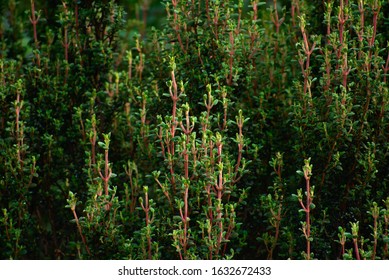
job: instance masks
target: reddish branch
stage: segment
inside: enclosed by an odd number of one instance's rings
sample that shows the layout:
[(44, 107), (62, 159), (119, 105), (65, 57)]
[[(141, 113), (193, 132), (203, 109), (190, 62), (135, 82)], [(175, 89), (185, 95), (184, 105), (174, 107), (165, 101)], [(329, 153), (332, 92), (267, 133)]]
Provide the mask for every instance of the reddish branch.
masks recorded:
[(216, 253), (218, 256), (221, 245), (223, 237), (223, 230), (222, 209), (222, 198), (224, 187), (223, 173), (222, 152), (223, 143), (222, 143), (221, 139), (218, 139), (216, 143), (218, 159), (218, 163), (219, 171), (218, 179), (216, 184), (217, 198), (217, 202), (216, 211), (217, 215), (218, 231), (219, 229), (217, 240), (216, 249)]
[(227, 85), (231, 86), (232, 85), (233, 73), (233, 64), (235, 51), (234, 42), (234, 35), (233, 31), (230, 31), (229, 36), (230, 49), (229, 54), (229, 74), (227, 78)]
[(108, 149), (105, 149), (105, 153), (104, 168), (104, 176), (101, 171), (102, 170), (99, 170), (99, 174), (104, 183), (104, 191), (106, 196), (108, 196), (108, 187), (109, 181), (112, 175), (112, 170), (109, 166), (108, 151)]
[[(140, 202), (142, 208), (146, 215), (145, 220), (147, 230), (149, 230), (149, 225), (151, 224), (150, 211), (149, 199), (147, 190), (146, 188), (145, 197), (145, 203), (143, 203), (142, 199)], [(148, 257), (151, 261), (152, 257), (152, 248), (151, 237), (149, 233), (147, 234), (148, 252)]]
[(71, 210), (75, 219), (78, 230), (80, 235), (82, 239), (82, 241), (89, 255), (91, 255), (91, 253), (87, 244), (85, 236), (83, 235), (81, 226), (75, 209), (75, 205), (71, 207)]
[(358, 7), (360, 15), (360, 29), (358, 33), (358, 38), (361, 43), (363, 40), (364, 30), (365, 16), (364, 1), (359, 0), (358, 3)]
[(17, 154), (18, 162), (20, 163), (21, 167), (23, 167), (23, 163), (21, 155), (21, 151), (23, 142), (23, 131), (24, 130), (20, 129), (20, 113), (23, 106), (23, 104), (20, 99), (20, 90), (18, 87), (17, 91), (17, 95), (15, 103), (15, 115), (16, 113), (15, 120), (16, 132), (17, 150)]
[(62, 43), (63, 48), (64, 46), (64, 54), (66, 63), (65, 70), (64, 84), (66, 84), (68, 75), (69, 68), (68, 63), (69, 61), (68, 56), (69, 48), (70, 44), (68, 38), (68, 22), (67, 24), (68, 18), (68, 12), (67, 7), (65, 2), (63, 2), (64, 11), (65, 15), (64, 24), (64, 37)]
[(357, 260), (360, 260), (360, 255), (359, 251), (358, 242), (357, 238), (353, 238), (353, 240), (355, 251), (356, 256)]
[(305, 167), (304, 165), (304, 177), (306, 181), (306, 204), (303, 203), (302, 198), (299, 198), (299, 202), (302, 208), (306, 214), (306, 220), (305, 224), (302, 229), (305, 237), (306, 239), (306, 256), (308, 260), (310, 259), (311, 255), (311, 225), (310, 216), (311, 206), (313, 199), (311, 195), (310, 177), (311, 175), (311, 167), (309, 166), (309, 162), (307, 159)]
[(180, 25), (179, 25), (177, 9), (178, 0), (172, 0), (173, 9), (174, 15), (173, 23), (173, 27), (176, 33), (177, 39), (181, 48), (184, 53), (186, 53), (186, 51), (182, 42), (181, 36), (180, 33)]
[(301, 22), (300, 26), (303, 37), (303, 48), (305, 56), (305, 65), (303, 58), (299, 57), (299, 63), (301, 67), (302, 72), (304, 79), (304, 87), (303, 92), (305, 97), (306, 96), (308, 89), (309, 83), (309, 79), (310, 59), (312, 54), (315, 48), (317, 42), (313, 42), (312, 47), (310, 44), (308, 38), (308, 36), (305, 29), (305, 22)]
[[(35, 6), (34, 0), (31, 0), (31, 12), (30, 21), (33, 26), (34, 40), (36, 50), (40, 49), (39, 48), (39, 45), (37, 31), (37, 24), (39, 21), (40, 16), (38, 14), (38, 18), (36, 15)], [(40, 58), (39, 53), (36, 53), (37, 65), (40, 66)]]
[[(340, 44), (342, 47), (343, 43), (343, 40), (344, 26), (346, 22), (348, 19), (348, 15), (345, 14), (345, 5), (343, 0), (340, 0), (339, 10), (338, 17), (338, 22), (339, 36)], [(339, 50), (339, 56), (340, 54), (341, 48)], [(347, 6), (347, 1), (346, 4)]]

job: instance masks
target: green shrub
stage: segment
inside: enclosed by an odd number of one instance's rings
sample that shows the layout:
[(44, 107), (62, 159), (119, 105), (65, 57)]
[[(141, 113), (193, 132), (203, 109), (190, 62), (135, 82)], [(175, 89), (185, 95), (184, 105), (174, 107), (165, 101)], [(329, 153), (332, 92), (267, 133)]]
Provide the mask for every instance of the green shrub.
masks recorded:
[(9, 0), (1, 2), (0, 47), (0, 218), (1, 258), (26, 259), (303, 259), (388, 259), (388, 186), (388, 73), (389, 67), (388, 18), (389, 4), (380, 0), (274, 1), (167, 1), (20, 1)]

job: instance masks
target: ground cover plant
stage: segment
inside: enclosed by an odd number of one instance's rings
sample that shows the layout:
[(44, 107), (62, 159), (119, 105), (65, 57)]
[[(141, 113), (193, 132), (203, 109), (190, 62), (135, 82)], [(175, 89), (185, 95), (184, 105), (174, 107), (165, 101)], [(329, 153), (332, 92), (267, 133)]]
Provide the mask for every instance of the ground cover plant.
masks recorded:
[(389, 2), (384, 0), (261, 1), (177, 0), (79, 1), (8, 0), (0, 2), (0, 241), (0, 258), (5, 259), (360, 259), (389, 259), (389, 105), (388, 101), (389, 39)]

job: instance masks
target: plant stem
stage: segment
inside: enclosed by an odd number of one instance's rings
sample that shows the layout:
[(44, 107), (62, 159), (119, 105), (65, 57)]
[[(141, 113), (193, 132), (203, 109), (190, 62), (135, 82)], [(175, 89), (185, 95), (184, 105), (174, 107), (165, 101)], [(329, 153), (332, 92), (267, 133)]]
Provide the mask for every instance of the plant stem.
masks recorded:
[[(36, 50), (40, 49), (39, 48), (39, 44), (37, 32), (37, 24), (39, 21), (40, 16), (36, 17), (35, 12), (36, 14), (35, 8), (35, 4), (34, 0), (31, 0), (31, 12), (30, 21), (33, 26), (34, 41)], [(40, 66), (40, 57), (39, 53), (36, 53), (37, 65)]]
[(91, 255), (91, 253), (88, 246), (86, 242), (86, 239), (82, 232), (82, 229), (80, 224), (79, 221), (77, 214), (75, 210), (75, 208), (73, 208), (71, 209), (76, 222), (77, 227), (80, 235), (82, 239), (82, 241), (89, 255)]
[(306, 203), (306, 227), (307, 233), (306, 231), (307, 237), (306, 243), (307, 253), (307, 258), (309, 261), (311, 252), (310, 235), (311, 226), (310, 221), (310, 205), (312, 201), (311, 202), (310, 185), (310, 177), (306, 178), (306, 188), (307, 192)]

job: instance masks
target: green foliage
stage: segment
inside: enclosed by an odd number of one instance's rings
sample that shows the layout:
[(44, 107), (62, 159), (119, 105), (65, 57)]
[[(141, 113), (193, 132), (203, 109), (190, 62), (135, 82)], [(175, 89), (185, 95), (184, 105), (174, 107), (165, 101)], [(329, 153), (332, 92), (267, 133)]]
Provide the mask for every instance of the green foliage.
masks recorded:
[(389, 4), (384, 1), (229, 1), (142, 1), (18, 1), (8, 0), (0, 3), (0, 239), (0, 257), (16, 259), (284, 259), (387, 259), (389, 239), (388, 156), (388, 72), (389, 68), (388, 21)]

